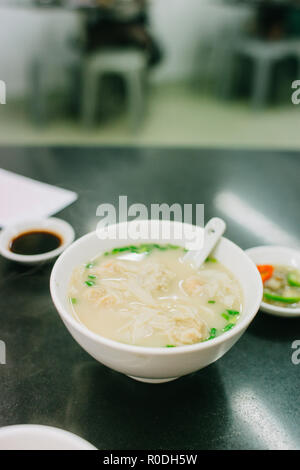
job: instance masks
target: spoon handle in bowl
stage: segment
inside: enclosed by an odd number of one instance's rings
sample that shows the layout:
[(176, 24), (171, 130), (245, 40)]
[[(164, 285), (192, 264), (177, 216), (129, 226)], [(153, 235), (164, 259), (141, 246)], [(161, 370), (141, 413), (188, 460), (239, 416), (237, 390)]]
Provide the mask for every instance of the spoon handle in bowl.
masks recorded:
[(188, 262), (193, 264), (195, 268), (199, 268), (209, 255), (225, 231), (226, 227), (226, 223), (220, 218), (214, 217), (207, 223), (204, 229), (204, 238), (203, 245), (201, 249), (196, 251), (192, 250), (187, 253), (184, 258), (184, 261)]

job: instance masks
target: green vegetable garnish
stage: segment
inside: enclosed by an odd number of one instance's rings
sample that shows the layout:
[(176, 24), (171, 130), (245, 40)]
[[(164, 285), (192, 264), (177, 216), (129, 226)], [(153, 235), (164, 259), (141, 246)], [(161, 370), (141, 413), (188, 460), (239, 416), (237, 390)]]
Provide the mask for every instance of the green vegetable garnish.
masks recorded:
[(126, 247), (114, 248), (111, 252), (112, 254), (123, 253), (121, 252), (131, 251), (136, 252), (137, 248), (138, 247), (132, 246), (128, 246)]
[(291, 304), (300, 302), (300, 297), (286, 297), (268, 292), (264, 292), (264, 298), (275, 301)]
[(70, 298), (70, 300), (72, 304), (76, 304), (77, 303), (77, 299), (75, 298)]
[(229, 321), (230, 317), (228, 314), (224, 313), (223, 312), (221, 316), (227, 321)]
[(221, 316), (227, 321), (229, 321), (233, 315), (234, 316), (239, 315), (240, 313), (239, 311), (230, 309), (226, 309), (226, 312), (222, 313)]
[(208, 340), (213, 339), (215, 338), (217, 333), (217, 329), (215, 328), (211, 328), (210, 332), (210, 336), (209, 336)]
[(150, 248), (149, 247), (148, 245), (140, 245), (136, 251), (139, 253), (144, 253), (148, 252)]
[(217, 302), (213, 300), (209, 300), (208, 303), (210, 304), (214, 304)]
[(229, 323), (221, 330), (224, 332), (228, 331), (236, 325), (233, 323)]
[(180, 248), (184, 251), (186, 250), (185, 249), (179, 246), (170, 244), (165, 245), (155, 244), (142, 244), (138, 246), (132, 246), (134, 245), (117, 248), (115, 248), (109, 252), (105, 252), (104, 255), (105, 256), (109, 255), (113, 255), (126, 252), (137, 253), (149, 253), (156, 249), (163, 251), (170, 249), (180, 249)]
[(236, 310), (226, 309), (226, 311), (227, 311), (229, 315), (239, 315), (240, 313), (240, 312)]
[(208, 263), (206, 262), (216, 263), (217, 261), (217, 259), (213, 257), (210, 257), (210, 256), (206, 258), (205, 262)]
[(175, 345), (166, 345), (167, 348), (177, 347)]
[(95, 285), (95, 282), (93, 281), (85, 281), (85, 284), (90, 287)]
[(88, 278), (92, 279), (96, 279), (98, 277), (95, 275), (88, 275)]
[(94, 265), (94, 263), (87, 263), (85, 267), (88, 269), (92, 268)]
[(289, 272), (287, 276), (287, 281), (290, 286), (296, 287), (300, 287), (300, 276), (298, 272)]

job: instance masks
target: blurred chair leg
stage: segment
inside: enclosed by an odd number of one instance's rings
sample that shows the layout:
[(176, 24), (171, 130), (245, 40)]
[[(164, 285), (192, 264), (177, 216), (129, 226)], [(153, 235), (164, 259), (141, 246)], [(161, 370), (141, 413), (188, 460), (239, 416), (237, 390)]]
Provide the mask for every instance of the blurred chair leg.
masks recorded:
[(141, 124), (144, 114), (144, 89), (143, 85), (144, 83), (142, 70), (138, 70), (136, 71), (132, 71), (126, 74), (127, 89), (128, 95), (129, 108), (130, 124), (130, 128), (132, 132), (136, 132)]
[(234, 52), (230, 51), (223, 51), (223, 56), (219, 58), (217, 70), (218, 75), (217, 86), (217, 92), (221, 98), (228, 99), (232, 97), (235, 72), (235, 63), (237, 56)]
[(299, 79), (300, 77), (300, 55), (298, 52), (296, 56), (297, 60), (297, 77), (295, 78)]
[(39, 61), (34, 61), (31, 66), (29, 74), (30, 86), (29, 103), (31, 116), (33, 121), (37, 125), (42, 125), (46, 123), (47, 119), (47, 92), (44, 86), (43, 79), (43, 67)]
[(84, 72), (83, 76), (82, 99), (82, 121), (85, 126), (90, 126), (95, 123), (97, 107), (98, 99), (98, 86), (100, 79), (99, 73), (95, 73), (92, 69), (87, 68)]
[(271, 73), (272, 61), (265, 58), (260, 58), (254, 61), (254, 77), (253, 84), (252, 103), (254, 107), (258, 108), (263, 106), (266, 102), (269, 91), (269, 87), (271, 82)]
[(67, 104), (67, 108), (69, 112), (72, 116), (78, 116), (80, 112), (81, 97), (79, 92), (77, 91), (82, 90), (81, 68), (77, 64), (69, 67), (67, 71), (68, 75), (68, 81), (69, 87), (68, 85)]

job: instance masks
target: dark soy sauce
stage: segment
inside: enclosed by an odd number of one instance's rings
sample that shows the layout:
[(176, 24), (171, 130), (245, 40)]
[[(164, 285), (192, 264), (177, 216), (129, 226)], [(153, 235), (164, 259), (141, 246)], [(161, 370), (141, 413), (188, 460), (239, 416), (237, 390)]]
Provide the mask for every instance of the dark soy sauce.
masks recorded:
[(23, 232), (13, 239), (10, 244), (10, 251), (17, 254), (24, 255), (36, 255), (46, 253), (56, 249), (62, 244), (62, 237), (55, 233), (49, 231), (37, 230), (33, 230), (31, 231)]

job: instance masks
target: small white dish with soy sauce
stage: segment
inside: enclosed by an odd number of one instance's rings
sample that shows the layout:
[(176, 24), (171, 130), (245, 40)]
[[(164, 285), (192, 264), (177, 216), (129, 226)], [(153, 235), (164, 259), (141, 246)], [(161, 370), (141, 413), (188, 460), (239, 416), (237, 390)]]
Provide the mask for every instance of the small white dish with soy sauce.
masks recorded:
[(53, 217), (44, 219), (31, 221), (24, 221), (14, 225), (4, 228), (0, 235), (0, 254), (4, 257), (8, 259), (19, 263), (32, 265), (46, 262), (57, 257), (74, 241), (75, 235), (73, 227), (64, 220)]
[(300, 317), (300, 252), (292, 248), (277, 246), (260, 246), (246, 250), (247, 254), (258, 267), (261, 274), (264, 288), (264, 294), (260, 309), (266, 313), (276, 316), (292, 318)]

